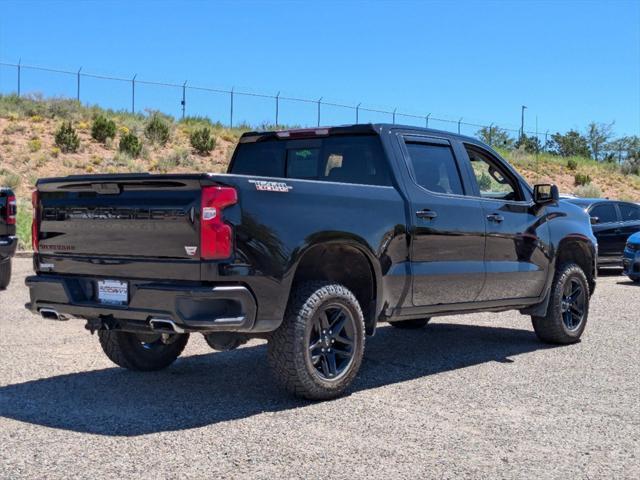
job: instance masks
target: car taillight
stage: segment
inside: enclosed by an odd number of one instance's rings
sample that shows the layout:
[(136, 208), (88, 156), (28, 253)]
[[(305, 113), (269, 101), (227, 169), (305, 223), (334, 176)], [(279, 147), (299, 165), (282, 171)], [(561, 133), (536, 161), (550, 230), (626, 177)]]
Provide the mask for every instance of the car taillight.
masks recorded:
[(35, 254), (39, 251), (39, 193), (37, 190), (32, 192), (33, 219), (32, 222), (32, 248)]
[(7, 200), (7, 214), (6, 223), (10, 225), (15, 225), (16, 223), (17, 205), (15, 196), (9, 196)]
[(202, 187), (200, 224), (201, 232), (201, 258), (206, 260), (225, 259), (230, 257), (232, 253), (233, 243), (233, 232), (232, 227), (224, 222), (223, 215), (223, 209), (237, 203), (237, 193), (234, 188), (213, 186), (213, 187)]

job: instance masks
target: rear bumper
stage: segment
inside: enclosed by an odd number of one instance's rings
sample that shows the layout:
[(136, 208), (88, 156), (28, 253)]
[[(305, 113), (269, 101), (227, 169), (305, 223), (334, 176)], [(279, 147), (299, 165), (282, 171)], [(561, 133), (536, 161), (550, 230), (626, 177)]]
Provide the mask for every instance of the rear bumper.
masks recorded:
[(0, 261), (4, 260), (11, 257), (15, 254), (17, 248), (18, 242), (18, 238), (15, 236), (0, 236)]
[(35, 275), (27, 278), (25, 282), (30, 291), (30, 302), (25, 306), (34, 313), (39, 313), (43, 310), (56, 312), (62, 317), (76, 317), (94, 320), (101, 320), (113, 328), (135, 327), (150, 328), (150, 320), (167, 320), (174, 323), (182, 332), (203, 332), (226, 331), (251, 332), (255, 325), (257, 306), (254, 296), (247, 287), (240, 285), (216, 285), (163, 283), (134, 280), (128, 281), (129, 289), (129, 300), (127, 306), (118, 306), (99, 303), (96, 297), (96, 278), (44, 275)]

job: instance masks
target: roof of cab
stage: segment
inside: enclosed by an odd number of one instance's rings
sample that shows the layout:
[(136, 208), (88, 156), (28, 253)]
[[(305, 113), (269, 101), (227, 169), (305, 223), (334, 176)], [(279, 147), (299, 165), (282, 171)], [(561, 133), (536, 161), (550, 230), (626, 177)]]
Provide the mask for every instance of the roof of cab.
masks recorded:
[(266, 131), (253, 131), (244, 133), (240, 138), (240, 143), (250, 143), (274, 139), (289, 139), (300, 138), (323, 137), (331, 135), (344, 135), (379, 134), (383, 131), (388, 131), (394, 129), (405, 129), (433, 135), (456, 137), (470, 143), (474, 143), (480, 145), (484, 145), (482, 142), (475, 138), (447, 131), (440, 130), (421, 127), (413, 125), (408, 125), (381, 123), (368, 123), (366, 124), (352, 124), (336, 126), (327, 126), (298, 129), (289, 129)]

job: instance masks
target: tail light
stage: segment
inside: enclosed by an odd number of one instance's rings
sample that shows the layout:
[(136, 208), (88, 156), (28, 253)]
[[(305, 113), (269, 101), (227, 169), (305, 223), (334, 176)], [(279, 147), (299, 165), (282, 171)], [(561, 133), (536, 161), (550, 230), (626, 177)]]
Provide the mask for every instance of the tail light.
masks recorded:
[(33, 219), (32, 222), (32, 248), (35, 254), (39, 251), (39, 192), (36, 190), (32, 192)]
[(223, 221), (223, 209), (237, 203), (237, 193), (234, 188), (226, 187), (203, 187), (202, 191), (201, 204), (200, 226), (201, 230), (201, 258), (208, 260), (225, 259), (230, 257), (232, 253), (233, 243), (233, 230), (231, 226)]
[(16, 223), (17, 205), (15, 196), (9, 196), (7, 199), (6, 220), (7, 225), (15, 225)]

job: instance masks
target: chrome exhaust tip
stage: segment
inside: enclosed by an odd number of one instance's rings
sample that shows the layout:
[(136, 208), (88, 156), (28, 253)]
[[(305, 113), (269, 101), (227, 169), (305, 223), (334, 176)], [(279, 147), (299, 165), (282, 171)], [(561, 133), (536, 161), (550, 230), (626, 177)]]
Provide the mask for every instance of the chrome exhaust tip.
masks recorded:
[(65, 321), (69, 319), (69, 317), (65, 315), (59, 314), (56, 310), (47, 308), (43, 308), (39, 310), (40, 315), (45, 319), (61, 321)]
[(150, 326), (153, 331), (162, 332), (185, 333), (185, 330), (177, 325), (172, 320), (166, 319), (153, 318), (148, 321)]

